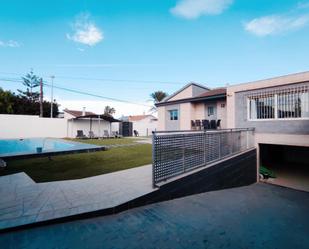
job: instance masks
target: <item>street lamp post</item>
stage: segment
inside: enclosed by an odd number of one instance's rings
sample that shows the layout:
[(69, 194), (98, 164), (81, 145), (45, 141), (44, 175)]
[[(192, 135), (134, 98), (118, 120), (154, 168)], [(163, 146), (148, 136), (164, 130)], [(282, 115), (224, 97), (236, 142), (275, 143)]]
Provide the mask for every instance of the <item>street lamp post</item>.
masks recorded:
[(50, 114), (50, 118), (53, 118), (53, 101), (54, 103), (53, 96), (53, 84), (55, 76), (51, 76), (51, 107)]

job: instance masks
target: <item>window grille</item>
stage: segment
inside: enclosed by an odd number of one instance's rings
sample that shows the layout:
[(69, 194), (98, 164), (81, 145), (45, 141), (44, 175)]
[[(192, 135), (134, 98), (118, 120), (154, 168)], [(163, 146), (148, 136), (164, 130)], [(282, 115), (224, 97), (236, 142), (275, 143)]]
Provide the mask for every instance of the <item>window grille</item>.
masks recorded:
[(298, 118), (309, 118), (309, 84), (295, 87), (289, 87), (278, 89), (261, 91), (252, 93), (247, 96), (248, 102), (247, 111), (248, 109), (248, 119), (251, 120), (279, 119)]

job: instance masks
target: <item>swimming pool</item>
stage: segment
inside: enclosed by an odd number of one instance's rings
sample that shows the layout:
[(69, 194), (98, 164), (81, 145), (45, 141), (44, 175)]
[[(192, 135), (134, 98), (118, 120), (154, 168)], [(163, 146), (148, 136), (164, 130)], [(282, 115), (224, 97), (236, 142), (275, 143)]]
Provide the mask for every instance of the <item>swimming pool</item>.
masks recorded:
[(44, 156), (50, 156), (58, 154), (78, 153), (105, 150), (105, 147), (88, 144), (70, 141), (62, 139), (50, 138), (29, 138), (25, 139), (0, 139), (0, 158), (6, 159), (17, 158), (35, 157)]

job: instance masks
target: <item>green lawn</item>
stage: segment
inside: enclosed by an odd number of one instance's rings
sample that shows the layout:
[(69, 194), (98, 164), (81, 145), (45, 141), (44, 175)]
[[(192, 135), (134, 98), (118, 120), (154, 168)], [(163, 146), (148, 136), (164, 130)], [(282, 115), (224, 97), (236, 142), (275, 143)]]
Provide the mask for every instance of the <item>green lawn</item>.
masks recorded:
[[(24, 172), (30, 176), (35, 182), (44, 182), (61, 180), (76, 179), (98, 175), (145, 165), (151, 163), (151, 144), (137, 144), (133, 146), (114, 148), (104, 151), (90, 153), (72, 154), (52, 157), (51, 162), (47, 158), (25, 159), (8, 162), (8, 166), (4, 169), (0, 169), (0, 175), (6, 175), (20, 172)], [(129, 144), (133, 142), (132, 139), (127, 139), (122, 139), (90, 140), (84, 140), (80, 142), (87, 142), (100, 145), (116, 143)]]

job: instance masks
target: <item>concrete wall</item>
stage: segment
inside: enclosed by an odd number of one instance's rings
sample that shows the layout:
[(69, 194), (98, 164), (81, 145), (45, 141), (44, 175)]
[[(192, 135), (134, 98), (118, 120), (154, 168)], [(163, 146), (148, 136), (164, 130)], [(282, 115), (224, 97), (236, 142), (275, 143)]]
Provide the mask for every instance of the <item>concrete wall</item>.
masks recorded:
[(243, 84), (234, 85), (227, 88), (227, 105), (228, 109), (227, 116), (227, 128), (236, 128), (236, 112), (239, 108), (236, 102), (237, 100), (237, 93), (254, 90), (279, 86), (283, 86), (291, 84), (297, 84), (305, 82), (309, 82), (309, 71), (304, 73), (300, 73), (268, 79), (251, 82)]
[(51, 137), (60, 138), (67, 137), (68, 133), (67, 120), (63, 119), (53, 118), (54, 119), (46, 118), (40, 118), (39, 116), (23, 115), (12, 115), (0, 114), (0, 138), (20, 138), (43, 137)]
[[(0, 114), (0, 138), (20, 138), (43, 137), (52, 137), (59, 138), (68, 137), (75, 138), (78, 130), (83, 130), (84, 134), (88, 136), (90, 129), (90, 120), (74, 120), (74, 121), (62, 118), (52, 118), (54, 119), (46, 118), (40, 118), (39, 116), (25, 115), (12, 115)], [(99, 122), (97, 120), (93, 120), (92, 125), (92, 130), (95, 135), (99, 135), (99, 128), (102, 136), (104, 130), (111, 131), (110, 123), (106, 121), (101, 121), (99, 127)]]
[[(164, 129), (162, 130), (177, 130), (181, 129), (180, 122), (181, 124), (180, 119), (182, 119), (182, 113), (180, 111), (180, 105), (170, 105), (165, 107), (165, 111), (164, 116), (165, 116), (164, 121), (165, 119)], [(178, 110), (178, 120), (170, 120), (170, 115), (169, 111), (171, 110)]]
[[(235, 93), (235, 104), (237, 108), (235, 111), (235, 127), (242, 128), (251, 127), (255, 127), (257, 133), (273, 133), (296, 134), (309, 134), (309, 119), (295, 119), (293, 120), (283, 119), (263, 120), (263, 119), (256, 121), (248, 120), (247, 105), (247, 98), (248, 94), (252, 93), (254, 91), (243, 91)], [(275, 87), (279, 90), (283, 87)], [(258, 93), (260, 92), (255, 90), (254, 93)], [(269, 90), (273, 90), (273, 88), (268, 88)], [(304, 84), (299, 84), (300, 87)]]
[(227, 128), (227, 108), (226, 101), (224, 100), (220, 101), (217, 101), (217, 119), (220, 119), (221, 121), (221, 128), (223, 129)]
[(165, 106), (161, 106), (157, 108), (158, 118), (157, 130), (161, 131), (165, 130), (166, 114), (165, 115), (166, 111), (166, 107)]
[(190, 130), (191, 128), (191, 121), (193, 118), (194, 117), (193, 106), (191, 103), (183, 103), (181, 104), (180, 105), (180, 109), (179, 116), (180, 120), (180, 125), (179, 129), (182, 130)]
[(260, 155), (259, 144), (289, 145), (296, 146), (309, 146), (309, 120), (269, 120), (249, 121), (247, 115), (247, 99), (246, 95), (253, 91), (256, 92), (267, 89), (287, 87), (288, 85), (295, 86), (296, 84), (301, 85), (309, 81), (309, 72), (301, 73), (252, 82), (228, 87), (227, 90), (227, 128), (248, 127), (252, 127), (256, 128), (255, 137), (255, 142), (257, 150), (257, 171), (259, 171), (260, 159)]
[(200, 120), (205, 118), (205, 112), (206, 114), (205, 105), (204, 103), (196, 103), (195, 105), (194, 103), (194, 108), (193, 112), (194, 112), (193, 116), (193, 120)]
[(153, 120), (153, 118), (151, 117), (146, 117), (146, 118), (139, 121), (135, 121), (131, 123), (133, 123), (133, 130), (137, 130), (139, 134), (139, 136), (148, 136), (152, 135), (152, 131), (153, 131), (157, 130), (158, 122), (157, 120)]

